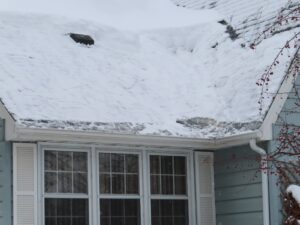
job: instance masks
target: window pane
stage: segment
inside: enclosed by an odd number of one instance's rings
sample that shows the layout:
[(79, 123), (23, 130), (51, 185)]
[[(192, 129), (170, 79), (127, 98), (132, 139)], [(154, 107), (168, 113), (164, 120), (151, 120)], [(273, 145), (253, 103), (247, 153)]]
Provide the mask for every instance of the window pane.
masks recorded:
[(99, 156), (99, 169), (100, 173), (106, 172), (110, 172), (110, 153), (100, 153)]
[(68, 172), (59, 172), (58, 175), (58, 192), (61, 193), (72, 193), (72, 173)]
[(52, 199), (45, 199), (45, 216), (48, 217), (56, 217), (57, 215), (57, 201)]
[(131, 175), (126, 175), (126, 193), (129, 194), (139, 194), (139, 182), (138, 175), (133, 175), (129, 174)]
[(78, 172), (87, 172), (87, 161), (88, 163), (87, 157), (87, 153), (83, 152), (73, 152), (73, 171)]
[(81, 217), (86, 217), (84, 216), (88, 214), (88, 201), (79, 199), (73, 199), (72, 202), (72, 212), (74, 216)]
[(151, 215), (152, 225), (166, 225), (164, 224), (171, 225), (188, 225), (188, 201), (186, 200), (151, 200)]
[(48, 218), (48, 216), (45, 220), (45, 225), (57, 225), (57, 224), (56, 221), (57, 223), (56, 218), (50, 218), (52, 217)]
[(161, 181), (162, 185), (161, 183), (162, 189), (162, 194), (171, 194), (175, 193), (173, 191), (173, 176), (163, 176), (165, 175), (161, 176)]
[(124, 187), (125, 175), (123, 174), (116, 174), (112, 175), (112, 193), (115, 194), (124, 194), (125, 192), (125, 185)]
[(175, 194), (181, 195), (185, 195), (186, 193), (186, 177), (184, 176), (175, 176)]
[(45, 181), (45, 192), (48, 193), (53, 193), (57, 192), (57, 173), (55, 172), (45, 172), (44, 183)]
[(56, 171), (57, 169), (57, 152), (51, 151), (45, 151), (45, 170)]
[(150, 156), (150, 173), (153, 174), (158, 174), (162, 173), (160, 171), (160, 156)]
[(161, 211), (160, 212), (160, 216), (172, 216), (173, 214), (173, 201), (171, 200), (161, 200), (160, 203), (160, 207)]
[(159, 194), (161, 193), (160, 188), (160, 176), (158, 175), (151, 175), (151, 194)]
[(71, 222), (71, 218), (69, 217), (58, 217), (57, 220), (57, 225), (72, 225)]
[(119, 172), (124, 173), (124, 155), (122, 154), (111, 154), (111, 160), (112, 168), (112, 172)]
[(161, 174), (173, 174), (173, 157), (171, 156), (161, 156)]
[(129, 155), (129, 154), (125, 156), (126, 166), (126, 173), (138, 173), (138, 156), (136, 155)]
[(111, 225), (115, 224), (118, 225), (122, 224), (129, 225), (140, 225), (140, 200), (138, 199), (100, 199), (100, 215), (101, 225)]
[(59, 150), (58, 155), (58, 170), (61, 171), (72, 171), (72, 152), (60, 152)]
[(73, 180), (74, 184), (74, 188), (73, 192), (76, 193), (88, 193), (87, 173), (74, 173), (73, 176), (74, 182)]
[(175, 158), (174, 156), (174, 164), (175, 174), (178, 175), (186, 175), (186, 161), (185, 157), (180, 157), (176, 156)]
[(88, 219), (89, 215), (88, 208), (88, 200), (86, 199), (45, 199), (45, 224), (50, 225), (88, 225)]
[(57, 201), (56, 206), (57, 206), (56, 211), (57, 209), (57, 216), (61, 216), (70, 217), (71, 215), (71, 201), (73, 200), (69, 199), (55, 199), (53, 200)]
[(111, 200), (111, 216), (114, 217), (123, 217), (125, 213), (124, 202), (126, 200), (120, 199), (116, 199), (118, 200)]
[(110, 181), (110, 175), (108, 174), (101, 174), (100, 177), (100, 193), (111, 193), (110, 183), (111, 179)]

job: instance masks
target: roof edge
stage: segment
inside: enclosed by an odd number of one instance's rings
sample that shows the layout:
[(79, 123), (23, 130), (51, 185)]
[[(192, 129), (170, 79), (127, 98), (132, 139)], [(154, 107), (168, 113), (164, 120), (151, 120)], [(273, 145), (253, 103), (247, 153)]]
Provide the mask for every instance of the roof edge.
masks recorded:
[[(272, 102), (260, 128), (258, 129), (260, 130), (262, 135), (261, 138), (263, 140), (272, 140), (273, 136), (273, 134), (272, 125), (276, 122), (281, 111), (292, 89), (295, 82), (299, 75), (299, 73), (294, 76), (291, 74), (287, 73), (282, 82)], [(299, 54), (299, 47), (296, 54), (300, 55)]]
[(261, 132), (257, 130), (247, 133), (227, 137), (206, 139), (202, 138), (171, 137), (167, 136), (138, 135), (116, 134), (110, 134), (98, 132), (84, 131), (75, 131), (50, 129), (30, 128), (23, 128), (17, 127), (15, 134), (10, 137), (9, 141), (22, 141), (45, 142), (49, 141), (58, 142), (73, 142), (86, 143), (117, 144), (132, 145), (155, 146), (176, 147), (180, 147), (207, 150), (213, 150), (245, 144), (248, 144), (250, 140), (254, 138), (259, 140), (261, 136)]

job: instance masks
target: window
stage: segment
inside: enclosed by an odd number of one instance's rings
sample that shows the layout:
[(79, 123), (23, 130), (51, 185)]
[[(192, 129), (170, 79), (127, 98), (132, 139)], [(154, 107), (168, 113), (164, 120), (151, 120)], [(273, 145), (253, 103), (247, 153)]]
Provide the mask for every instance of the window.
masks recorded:
[(150, 175), (151, 197), (151, 224), (154, 225), (188, 225), (188, 206), (187, 183), (187, 178), (186, 157), (182, 156), (170, 156), (150, 155)]
[(43, 215), (39, 224), (44, 225), (190, 225), (194, 223), (193, 191), (189, 182), (193, 179), (187, 164), (192, 161), (192, 153), (162, 152), (147, 150), (136, 151), (128, 149), (121, 151), (114, 148), (108, 149), (100, 149), (96, 147), (71, 150), (58, 149), (50, 147), (43, 149), (42, 164), (43, 172), (41, 178), (43, 185), (41, 197)]
[(54, 151), (46, 150), (44, 153), (44, 195), (45, 225), (89, 225), (88, 192), (88, 165), (87, 152)]
[(100, 225), (140, 225), (140, 194), (139, 187), (139, 156), (135, 154), (99, 153), (99, 175), (100, 209)]

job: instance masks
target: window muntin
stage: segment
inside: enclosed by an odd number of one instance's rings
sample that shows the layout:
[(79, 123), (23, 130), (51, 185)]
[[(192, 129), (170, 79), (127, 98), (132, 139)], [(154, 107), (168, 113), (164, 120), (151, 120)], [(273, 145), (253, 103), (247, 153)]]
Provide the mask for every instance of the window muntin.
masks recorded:
[(141, 218), (140, 209), (141, 201), (140, 197), (139, 176), (140, 171), (139, 158), (139, 154), (131, 154), (99, 152), (99, 192), (100, 200), (99, 198), (100, 210), (100, 225), (140, 225)]
[(186, 157), (184, 156), (150, 155), (150, 179), (151, 201), (151, 225), (162, 225), (166, 224), (171, 225), (188, 225), (188, 220), (189, 216), (188, 209), (187, 180), (187, 172)]
[(88, 225), (89, 223), (88, 174), (88, 153), (86, 152), (44, 150), (44, 201), (45, 225)]

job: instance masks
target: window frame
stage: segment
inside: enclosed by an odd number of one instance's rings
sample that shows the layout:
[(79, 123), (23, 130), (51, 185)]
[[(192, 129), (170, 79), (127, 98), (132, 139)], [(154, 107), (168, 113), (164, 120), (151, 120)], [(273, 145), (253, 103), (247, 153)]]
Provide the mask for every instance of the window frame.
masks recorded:
[[(56, 151), (87, 152), (88, 156), (88, 195), (72, 193), (73, 194), (62, 194), (52, 193), (48, 195), (54, 198), (57, 197), (67, 198), (73, 195), (73, 198), (79, 198), (78, 196), (89, 199), (89, 225), (100, 225), (100, 206), (99, 165), (99, 153), (110, 153), (133, 154), (137, 154), (139, 158), (139, 193), (138, 197), (134, 194), (131, 196), (123, 198), (126, 199), (140, 199), (140, 217), (141, 225), (151, 225), (151, 205), (150, 172), (150, 155), (175, 156), (186, 156), (187, 181), (187, 195), (186, 199), (188, 200), (188, 213), (189, 225), (192, 225), (196, 223), (196, 204), (195, 200), (196, 196), (195, 190), (194, 163), (194, 150), (185, 148), (169, 148), (128, 146), (120, 145), (113, 146), (109, 145), (85, 144), (60, 143), (38, 142), (38, 157), (39, 161), (37, 170), (38, 178), (38, 224), (45, 225), (45, 209), (44, 176), (44, 151), (51, 150)], [(132, 194), (120, 194), (113, 194), (115, 198), (124, 197), (124, 195), (130, 195)], [(101, 194), (106, 198), (110, 198), (111, 195)], [(166, 199), (173, 197), (177, 195), (169, 195)], [(182, 199), (182, 197), (177, 197), (178, 199)]]
[[(88, 201), (89, 213), (88, 212), (89, 220), (89, 224), (91, 223), (90, 221), (92, 217), (91, 218), (92, 213), (91, 206), (92, 208), (91, 200), (92, 202), (91, 181), (92, 180), (91, 173), (91, 155), (89, 150), (88, 149), (80, 148), (74, 148), (52, 147), (46, 147), (41, 149), (40, 164), (41, 164), (39, 168), (40, 174), (40, 188), (38, 188), (40, 191), (39, 197), (40, 197), (39, 201), (41, 205), (41, 211), (42, 212), (38, 213), (38, 216), (42, 215), (41, 216), (39, 220), (40, 224), (45, 225), (45, 200), (46, 198), (55, 199), (53, 198), (62, 199), (87, 199)], [(44, 183), (45, 185), (45, 175), (44, 177), (45, 171), (45, 153), (46, 151), (69, 152), (83, 152), (87, 153), (87, 176), (88, 190), (87, 188), (88, 193), (87, 194), (77, 193), (46, 193)]]
[[(96, 172), (93, 173), (96, 175), (96, 187), (94, 187), (96, 190), (97, 194), (95, 199), (97, 199), (97, 214), (96, 212), (97, 220), (97, 225), (101, 225), (100, 222), (100, 199), (138, 199), (140, 203), (140, 219), (141, 225), (143, 225), (144, 217), (144, 208), (143, 199), (144, 195), (143, 174), (143, 159), (142, 161), (143, 156), (142, 152), (130, 149), (124, 149), (116, 150), (116, 148), (101, 148), (97, 147), (95, 148), (96, 160)], [(100, 191), (100, 181), (99, 160), (99, 155), (100, 153), (121, 154), (128, 154), (137, 155), (138, 157), (138, 168), (139, 190), (139, 194), (101, 194)]]
[[(194, 179), (194, 168), (193, 170), (194, 161), (193, 152), (189, 152), (180, 150), (173, 150), (167, 149), (169, 150), (161, 151), (153, 150), (146, 153), (147, 175), (147, 187), (148, 185), (147, 199), (149, 199), (148, 206), (149, 217), (148, 221), (150, 225), (153, 223), (151, 218), (152, 214), (151, 209), (151, 199), (164, 200), (188, 200), (188, 217), (189, 225), (193, 225), (196, 221), (195, 202), (195, 193), (194, 184), (195, 186)], [(167, 156), (182, 156), (186, 157), (186, 186), (187, 184), (186, 191), (186, 196), (178, 195), (173, 194), (173, 195), (154, 194), (153, 196), (151, 193), (151, 184), (150, 161), (150, 155)]]

